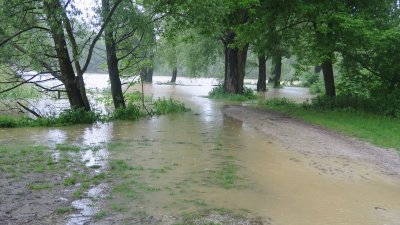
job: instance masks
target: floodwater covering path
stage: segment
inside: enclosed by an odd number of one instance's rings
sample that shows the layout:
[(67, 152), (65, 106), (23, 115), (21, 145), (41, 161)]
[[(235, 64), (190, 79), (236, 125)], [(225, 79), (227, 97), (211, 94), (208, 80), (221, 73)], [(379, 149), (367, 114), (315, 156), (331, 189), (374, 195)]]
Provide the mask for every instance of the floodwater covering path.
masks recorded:
[[(320, 129), (315, 132), (322, 136), (317, 139), (304, 133), (308, 125), (297, 123), (290, 132), (286, 133), (279, 129), (291, 126), (291, 120), (284, 120), (278, 115), (266, 118), (264, 113), (237, 106), (224, 106), (223, 102), (208, 99), (204, 97), (212, 87), (209, 83), (198, 86), (195, 81), (192, 85), (145, 85), (145, 92), (156, 96), (170, 96), (185, 103), (192, 110), (186, 113), (155, 117), (132, 122), (119, 122), (62, 128), (39, 128), (1, 130), (1, 145), (11, 145), (21, 139), (26, 143), (54, 146), (63, 143), (84, 146), (77, 154), (78, 160), (88, 167), (96, 169), (90, 173), (99, 174), (113, 167), (129, 169), (120, 176), (114, 178), (114, 183), (101, 183), (91, 188), (82, 199), (70, 202), (78, 211), (67, 214), (57, 224), (174, 224), (185, 213), (189, 215), (204, 209), (222, 209), (237, 214), (244, 214), (250, 218), (260, 218), (264, 224), (283, 225), (400, 225), (400, 181), (394, 170), (367, 160), (359, 150), (359, 156), (350, 157), (346, 154), (328, 154), (323, 151), (347, 152), (347, 146), (360, 147), (364, 145), (335, 144), (336, 139), (341, 144), (345, 138)], [(10, 199), (1, 195), (0, 218), (5, 218), (3, 208), (7, 208), (9, 216), (18, 212), (28, 214), (27, 209), (19, 211), (3, 205)], [(285, 93), (301, 92), (301, 89), (289, 89), (281, 91)], [(47, 202), (36, 202), (39, 208)], [(263, 126), (272, 126), (269, 130), (263, 130)], [(397, 164), (396, 158), (387, 164)], [(37, 211), (36, 215), (50, 216)], [(59, 194), (58, 201), (65, 201)], [(54, 149), (54, 158), (59, 153)], [(301, 138), (293, 138), (297, 133)]]

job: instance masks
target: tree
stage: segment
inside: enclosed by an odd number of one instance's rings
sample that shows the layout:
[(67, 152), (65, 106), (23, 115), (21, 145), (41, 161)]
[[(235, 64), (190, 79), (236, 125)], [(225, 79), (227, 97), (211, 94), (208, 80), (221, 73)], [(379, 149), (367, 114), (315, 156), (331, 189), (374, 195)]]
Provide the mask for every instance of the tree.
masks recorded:
[(177, 22), (177, 26), (187, 28), (195, 28), (201, 35), (221, 40), (224, 47), (225, 68), (224, 83), (224, 91), (230, 93), (243, 94), (243, 83), (245, 72), (246, 61), (247, 57), (248, 43), (243, 43), (239, 44), (236, 28), (240, 25), (246, 24), (249, 17), (249, 9), (258, 3), (254, 0), (240, 1), (229, 0), (225, 1), (206, 0), (201, 2), (192, 0), (188, 1), (178, 1), (171, 5), (168, 9), (173, 12), (174, 17)]
[[(151, 81), (152, 73), (152, 65), (151, 61), (153, 57), (152, 48), (154, 44), (154, 27), (153, 23), (159, 19), (153, 17), (151, 12), (146, 11), (142, 6), (130, 1), (124, 1), (116, 10), (116, 14), (107, 28), (105, 32), (105, 39), (107, 54), (107, 64), (111, 86), (111, 92), (115, 108), (126, 108), (121, 85), (121, 76), (132, 76), (132, 74), (140, 74), (142, 80), (146, 80), (145, 78), (150, 76), (149, 80)], [(108, 17), (110, 10), (110, 4), (111, 0), (102, 0), (103, 20)]]
[[(47, 73), (62, 82), (72, 108), (83, 108), (90, 111), (90, 105), (87, 98), (83, 76), (89, 65), (93, 51), (95, 45), (113, 14), (115, 9), (122, 0), (117, 0), (111, 9), (108, 16), (101, 25), (98, 31), (88, 32), (87, 27), (81, 26), (74, 16), (78, 9), (73, 6), (71, 0), (65, 3), (57, 0), (29, 1), (17, 0), (12, 1), (2, 1), (3, 10), (1, 14), (3, 21), (0, 28), (3, 48), (5, 44), (8, 49), (12, 49), (16, 54), (11, 56), (17, 61), (9, 61), (9, 68), (19, 68), (23, 67), (31, 70), (42, 71), (37, 74)], [(88, 53), (85, 62), (82, 66), (79, 60), (84, 57), (81, 54), (83, 48), (88, 48)], [(82, 46), (78, 45), (77, 38), (85, 35), (89, 36)], [(16, 73), (22, 70), (14, 69)], [(41, 29), (33, 29), (39, 27)]]
[(265, 92), (267, 90), (266, 87), (266, 58), (265, 54), (262, 54), (258, 56), (258, 61), (259, 73), (257, 85), (257, 91), (261, 92)]

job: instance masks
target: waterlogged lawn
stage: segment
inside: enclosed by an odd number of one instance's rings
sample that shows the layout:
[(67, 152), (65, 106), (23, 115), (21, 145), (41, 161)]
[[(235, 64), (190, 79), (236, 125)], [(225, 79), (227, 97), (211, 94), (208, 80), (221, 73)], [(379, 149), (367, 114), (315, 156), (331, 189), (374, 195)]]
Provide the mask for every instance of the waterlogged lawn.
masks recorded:
[[(68, 214), (78, 210), (70, 205), (72, 201), (82, 199), (88, 197), (88, 190), (101, 183), (107, 182), (110, 178), (108, 174), (104, 172), (100, 172), (98, 167), (95, 168), (86, 166), (86, 162), (82, 160), (81, 155), (84, 151), (97, 151), (99, 146), (93, 146), (79, 147), (75, 145), (65, 144), (58, 144), (52, 147), (46, 146), (35, 146), (20, 143), (22, 144), (5, 144), (0, 146), (0, 190), (1, 188), (0, 197), (1, 201), (0, 213), (9, 212), (9, 217), (13, 221), (19, 224), (43, 224), (48, 222), (43, 222), (49, 214), (55, 212), (57, 215)], [(31, 212), (26, 210), (26, 205), (33, 205), (36, 214), (35, 218), (31, 217)], [(53, 219), (59, 222), (55, 216)], [(27, 218), (31, 222), (25, 222)], [(6, 224), (10, 221), (5, 220)], [(18, 196), (14, 195), (18, 192)]]
[[(205, 190), (219, 190), (226, 191), (245, 188), (245, 178), (240, 175), (240, 167), (235, 157), (225, 155), (227, 150), (232, 150), (220, 143), (216, 150), (212, 144), (209, 150), (214, 156), (215, 163), (211, 168), (196, 167), (191, 164), (192, 158), (188, 158), (188, 162), (182, 162), (179, 156), (172, 157), (160, 154), (150, 153), (164, 146), (167, 150), (169, 145), (176, 147), (181, 146), (189, 146), (193, 147), (193, 143), (172, 141), (151, 140), (143, 136), (141, 139), (112, 141), (107, 146), (112, 156), (109, 162), (109, 171), (112, 182), (109, 197), (102, 208), (108, 214), (101, 216), (107, 218), (131, 218), (133, 214), (136, 220), (146, 223), (148, 218), (158, 218), (162, 215), (174, 215), (179, 217), (183, 212), (196, 212), (215, 208), (212, 202), (204, 196)], [(225, 217), (234, 217), (232, 213)], [(100, 222), (103, 218), (94, 218)], [(186, 151), (196, 151), (190, 148)], [(187, 217), (182, 218), (185, 222)], [(144, 141), (148, 144), (143, 145)]]
[(311, 109), (307, 109), (297, 105), (286, 105), (263, 105), (260, 107), (276, 110), (301, 119), (305, 121), (331, 129), (349, 136), (356, 137), (381, 147), (394, 148), (400, 151), (400, 119), (397, 119), (360, 112), (354, 111), (320, 111)]

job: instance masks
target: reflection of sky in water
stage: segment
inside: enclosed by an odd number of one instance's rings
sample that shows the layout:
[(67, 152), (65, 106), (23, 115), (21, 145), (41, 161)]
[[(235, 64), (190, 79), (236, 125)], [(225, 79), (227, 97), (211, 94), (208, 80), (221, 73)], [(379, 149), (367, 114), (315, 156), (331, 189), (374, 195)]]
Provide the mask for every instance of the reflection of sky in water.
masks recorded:
[(113, 125), (112, 123), (98, 123), (96, 124), (95, 124), (91, 127), (85, 128), (82, 137), (83, 141), (82, 142), (83, 145), (90, 145), (103, 144), (111, 140), (112, 137)]
[(54, 130), (49, 130), (49, 133), (48, 131), (47, 136), (48, 142), (52, 143), (56, 143), (56, 144), (60, 143), (64, 143), (68, 138), (66, 131), (65, 131), (58, 129), (52, 129)]
[(84, 162), (87, 167), (98, 166), (103, 167), (100, 169), (104, 169), (107, 158), (108, 160), (109, 154), (108, 150), (104, 149), (101, 149), (96, 151), (90, 150), (84, 151), (81, 158), (83, 163)]

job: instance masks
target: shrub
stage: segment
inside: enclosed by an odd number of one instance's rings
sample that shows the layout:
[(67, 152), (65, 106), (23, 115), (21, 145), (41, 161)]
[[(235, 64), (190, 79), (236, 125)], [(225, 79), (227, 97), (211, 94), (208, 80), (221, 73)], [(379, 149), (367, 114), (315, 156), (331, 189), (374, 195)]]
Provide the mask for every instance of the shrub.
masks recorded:
[(251, 88), (245, 87), (244, 86), (243, 94), (236, 94), (226, 93), (222, 84), (219, 84), (210, 91), (208, 96), (210, 97), (208, 98), (219, 99), (225, 99), (231, 101), (245, 101), (257, 99), (257, 95), (255, 93)]
[(13, 118), (6, 116), (0, 116), (0, 127), (3, 128), (9, 128), (16, 127), (18, 126), (18, 122)]
[(334, 110), (359, 111), (381, 115), (396, 118), (400, 118), (400, 90), (396, 90), (388, 94), (382, 94), (377, 96), (371, 97), (356, 96), (346, 95), (339, 95), (335, 97), (319, 96), (312, 99), (311, 102), (303, 103), (303, 106), (307, 108), (311, 108), (319, 110)]
[(121, 108), (115, 109), (111, 116), (111, 119), (126, 120), (135, 120), (146, 115), (145, 113), (141, 112), (139, 108), (137, 106), (133, 105), (129, 105), (125, 108)]
[(168, 98), (158, 98), (153, 104), (153, 114), (158, 115), (166, 114), (170, 113), (181, 112), (185, 112), (189, 110), (185, 107), (185, 104), (174, 100), (172, 98), (166, 99)]
[(92, 111), (87, 111), (83, 108), (78, 108), (74, 109), (69, 109), (64, 111), (59, 114), (60, 115), (53, 120), (57, 124), (65, 125), (70, 124), (82, 124), (93, 123), (97, 121), (100, 117), (101, 116), (97, 113)]

